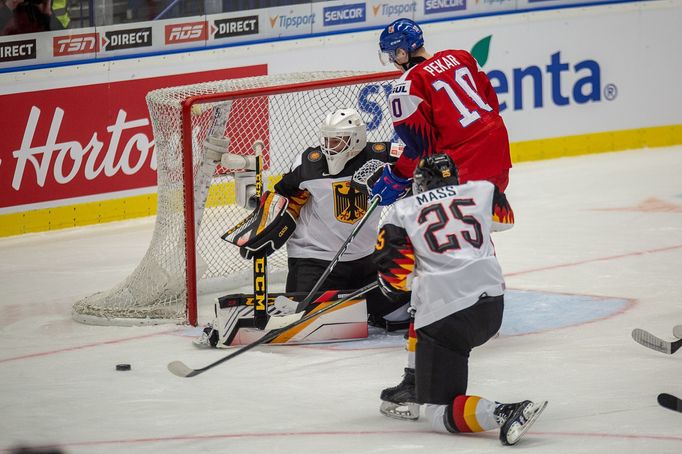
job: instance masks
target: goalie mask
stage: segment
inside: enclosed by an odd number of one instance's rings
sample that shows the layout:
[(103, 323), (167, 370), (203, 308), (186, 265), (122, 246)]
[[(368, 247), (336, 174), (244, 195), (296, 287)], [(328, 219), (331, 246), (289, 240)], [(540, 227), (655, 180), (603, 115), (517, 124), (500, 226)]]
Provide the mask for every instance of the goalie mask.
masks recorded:
[(342, 171), (348, 161), (356, 156), (363, 150), (366, 145), (366, 125), (356, 110), (352, 109), (339, 109), (327, 115), (320, 129), (320, 148), (326, 159), (330, 175), (336, 175)]
[(416, 194), (424, 192), (440, 187), (450, 185), (458, 185), (459, 181), (457, 168), (451, 158), (445, 154), (435, 154), (428, 157), (421, 159), (414, 173), (413, 180), (413, 192)]

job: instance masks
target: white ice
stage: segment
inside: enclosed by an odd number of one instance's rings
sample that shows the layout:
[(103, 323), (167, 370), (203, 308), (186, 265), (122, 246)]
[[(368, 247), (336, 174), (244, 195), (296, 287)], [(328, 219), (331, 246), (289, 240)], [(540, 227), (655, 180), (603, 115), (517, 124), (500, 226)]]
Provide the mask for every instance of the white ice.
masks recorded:
[[(630, 339), (632, 328), (643, 328), (671, 341), (673, 326), (682, 323), (682, 147), (676, 146), (518, 164), (513, 169), (508, 193), (518, 221), (515, 229), (495, 235), (497, 252), (518, 307), (528, 305), (531, 314), (537, 301), (522, 295), (545, 294), (568, 296), (567, 314), (571, 298), (592, 297), (592, 309), (579, 309), (585, 319), (562, 327), (562, 313), (537, 318), (527, 335), (504, 335), (475, 350), (471, 356), (469, 393), (501, 401), (549, 399), (548, 409), (517, 447), (503, 448), (494, 433), (459, 436), (431, 433), (425, 420), (406, 422), (389, 419), (378, 413), (380, 389), (399, 382), (406, 358), (399, 338), (378, 333), (369, 341), (337, 345), (260, 347), (195, 378), (179, 378), (167, 372), (166, 364), (176, 359), (198, 368), (223, 357), (225, 350), (199, 351), (192, 347), (185, 327), (92, 327), (71, 321), (69, 308), (77, 299), (112, 286), (126, 276), (143, 256), (152, 233), (153, 219), (147, 219), (0, 239), (0, 451), (21, 445), (58, 446), (66, 453), (164, 452), (285, 453), (490, 453), (502, 450), (542, 453), (682, 453), (682, 414), (658, 407), (656, 397), (661, 391), (682, 396), (682, 352), (669, 356), (642, 347)], [(605, 316), (597, 315), (600, 301), (623, 300), (623, 308)], [(115, 372), (116, 363), (131, 363), (130, 372)]]

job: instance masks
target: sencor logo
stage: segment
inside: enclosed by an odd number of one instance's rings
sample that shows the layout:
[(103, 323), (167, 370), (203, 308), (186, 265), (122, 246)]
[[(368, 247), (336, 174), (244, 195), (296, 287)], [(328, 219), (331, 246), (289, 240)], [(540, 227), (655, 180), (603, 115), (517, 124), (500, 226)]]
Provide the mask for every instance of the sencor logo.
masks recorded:
[(165, 28), (165, 44), (174, 44), (198, 41), (207, 40), (207, 24), (205, 20), (200, 22), (166, 25)]
[(315, 13), (303, 16), (291, 16), (281, 15), (270, 17), (270, 24), (273, 29), (277, 27), (286, 30), (290, 28), (298, 28), (305, 25), (313, 25), (315, 22)]
[(36, 39), (30, 40), (14, 41), (10, 42), (0, 43), (0, 62), (23, 60), (36, 58)]
[(381, 15), (385, 17), (400, 16), (407, 14), (411, 14), (416, 13), (416, 7), (417, 5), (415, 1), (397, 5), (382, 3), (384, 4), (380, 4), (372, 5), (372, 12), (374, 17)]
[(350, 23), (365, 22), (366, 12), (366, 6), (363, 2), (358, 4), (356, 4), (328, 7), (323, 9), (323, 22), (324, 26), (340, 25)]
[(456, 11), (466, 9), (466, 0), (426, 0), (424, 4), (424, 14), (431, 14)]
[(99, 52), (99, 33), (87, 33), (85, 34), (81, 34), (66, 36), (59, 36), (53, 37), (53, 53), (54, 57), (81, 54)]

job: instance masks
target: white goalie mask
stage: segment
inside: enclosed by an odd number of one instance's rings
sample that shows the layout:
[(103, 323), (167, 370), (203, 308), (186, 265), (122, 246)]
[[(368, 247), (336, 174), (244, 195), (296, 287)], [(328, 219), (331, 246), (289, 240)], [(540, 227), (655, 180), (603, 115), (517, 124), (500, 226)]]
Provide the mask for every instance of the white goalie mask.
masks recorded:
[(341, 172), (349, 160), (356, 156), (363, 150), (366, 145), (366, 125), (358, 113), (355, 109), (339, 109), (327, 115), (320, 128), (320, 148), (326, 159), (330, 175), (335, 175)]

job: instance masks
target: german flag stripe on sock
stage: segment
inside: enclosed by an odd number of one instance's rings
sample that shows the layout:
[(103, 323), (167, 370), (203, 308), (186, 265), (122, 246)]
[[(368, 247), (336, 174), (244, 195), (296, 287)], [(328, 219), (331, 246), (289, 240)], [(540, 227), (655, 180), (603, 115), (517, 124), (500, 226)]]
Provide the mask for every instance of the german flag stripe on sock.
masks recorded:
[(452, 409), (452, 419), (456, 429), (460, 432), (481, 432), (485, 430), (480, 425), (476, 417), (476, 412), (478, 404), (481, 398), (476, 396), (470, 396), (462, 395), (456, 397), (453, 402)]

